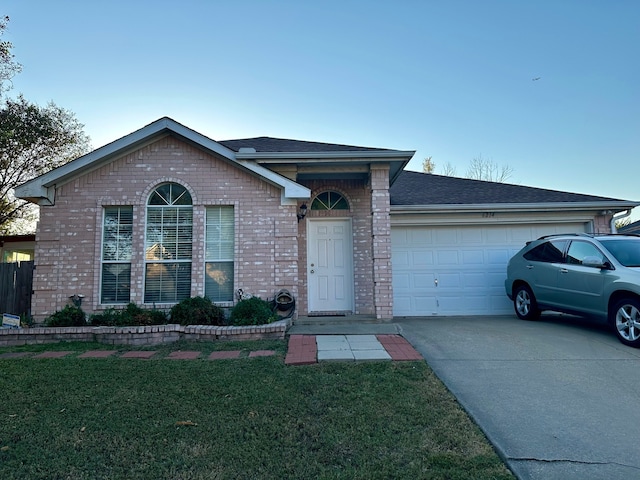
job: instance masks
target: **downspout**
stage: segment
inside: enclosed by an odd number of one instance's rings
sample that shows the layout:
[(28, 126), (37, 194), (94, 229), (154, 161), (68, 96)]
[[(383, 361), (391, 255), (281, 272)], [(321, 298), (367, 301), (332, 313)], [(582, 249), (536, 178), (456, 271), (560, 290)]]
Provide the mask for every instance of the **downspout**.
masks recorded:
[(611, 218), (610, 225), (611, 233), (615, 234), (617, 233), (617, 229), (615, 225), (618, 220), (621, 220), (630, 216), (631, 214), (631, 210), (626, 210), (622, 215), (618, 216), (614, 216)]

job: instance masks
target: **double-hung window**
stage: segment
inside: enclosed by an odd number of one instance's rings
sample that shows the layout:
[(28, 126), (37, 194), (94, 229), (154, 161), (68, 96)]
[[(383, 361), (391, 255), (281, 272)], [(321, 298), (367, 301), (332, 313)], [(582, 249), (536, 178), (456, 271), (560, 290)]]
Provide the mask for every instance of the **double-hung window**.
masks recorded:
[(147, 205), (145, 245), (145, 284), (144, 303), (176, 303), (191, 296), (191, 277), (193, 230), (193, 210), (191, 196), (184, 186), (173, 183), (166, 183), (156, 188), (150, 196)]
[(102, 253), (101, 258), (101, 304), (125, 304), (130, 302), (131, 279), (132, 236), (133, 220), (133, 208), (129, 206), (104, 207), (103, 217)]
[(205, 296), (214, 302), (233, 302), (234, 271), (234, 210), (232, 206), (216, 206), (206, 208), (205, 270)]

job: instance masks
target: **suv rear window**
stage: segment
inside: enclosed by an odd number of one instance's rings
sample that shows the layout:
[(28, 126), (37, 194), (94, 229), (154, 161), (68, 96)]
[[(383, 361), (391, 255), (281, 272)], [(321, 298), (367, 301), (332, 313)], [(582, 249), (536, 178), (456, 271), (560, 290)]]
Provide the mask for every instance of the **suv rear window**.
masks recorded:
[(568, 240), (553, 240), (551, 241), (546, 241), (535, 247), (523, 255), (525, 259), (532, 261), (551, 263), (559, 263), (563, 262), (563, 254)]

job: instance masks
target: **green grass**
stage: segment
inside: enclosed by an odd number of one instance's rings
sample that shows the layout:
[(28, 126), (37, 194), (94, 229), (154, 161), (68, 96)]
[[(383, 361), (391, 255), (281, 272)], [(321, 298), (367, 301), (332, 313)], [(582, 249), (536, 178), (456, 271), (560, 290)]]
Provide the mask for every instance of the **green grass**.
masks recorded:
[[(176, 349), (208, 352), (220, 349), (247, 350), (276, 349), (277, 356), (213, 361), (202, 358), (194, 361), (103, 359), (0, 359), (0, 479), (13, 479), (463, 479), (500, 479), (513, 478), (484, 437), (424, 362), (321, 363), (316, 365), (291, 367), (283, 365), (284, 341), (232, 343), (184, 343), (161, 347), (166, 352)], [(58, 344), (59, 350), (89, 350), (97, 346), (84, 344)]]

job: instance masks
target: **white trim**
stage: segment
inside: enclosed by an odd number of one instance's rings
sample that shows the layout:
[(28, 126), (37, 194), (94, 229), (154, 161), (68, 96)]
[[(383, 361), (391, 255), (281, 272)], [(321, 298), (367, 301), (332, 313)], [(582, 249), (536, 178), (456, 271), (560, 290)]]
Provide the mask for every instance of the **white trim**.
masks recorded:
[(484, 211), (489, 212), (508, 212), (519, 211), (523, 212), (548, 211), (560, 211), (565, 212), (569, 211), (592, 210), (605, 210), (618, 209), (620, 211), (640, 205), (640, 202), (636, 202), (617, 200), (601, 200), (603, 201), (583, 202), (575, 202), (523, 203), (497, 203), (475, 204), (442, 204), (420, 205), (391, 205), (391, 215), (413, 214), (422, 213), (443, 212), (443, 211), (460, 213)]
[(285, 198), (298, 199), (309, 199), (311, 195), (311, 191), (310, 189), (290, 180), (285, 177), (274, 172), (253, 162), (245, 160), (237, 160), (234, 162), (260, 176), (267, 181), (283, 189)]
[[(306, 290), (309, 313), (324, 311), (350, 311), (355, 312), (355, 267), (353, 255), (354, 250), (353, 235), (353, 222), (351, 217), (323, 217), (319, 218), (311, 218), (307, 219), (307, 263), (306, 267), (307, 283), (307, 290)], [(311, 304), (318, 302), (313, 295), (317, 296), (317, 292), (312, 292), (312, 283), (310, 280), (311, 262), (311, 251), (312, 245), (317, 239), (313, 230), (311, 224), (329, 223), (330, 222), (340, 222), (347, 226), (349, 230), (345, 235), (345, 239), (348, 243), (345, 248), (345, 261), (349, 262), (347, 269), (350, 277), (346, 280), (349, 282), (349, 292), (347, 292), (350, 296), (347, 308), (311, 308), (319, 306)], [(313, 282), (316, 287), (318, 282)]]

